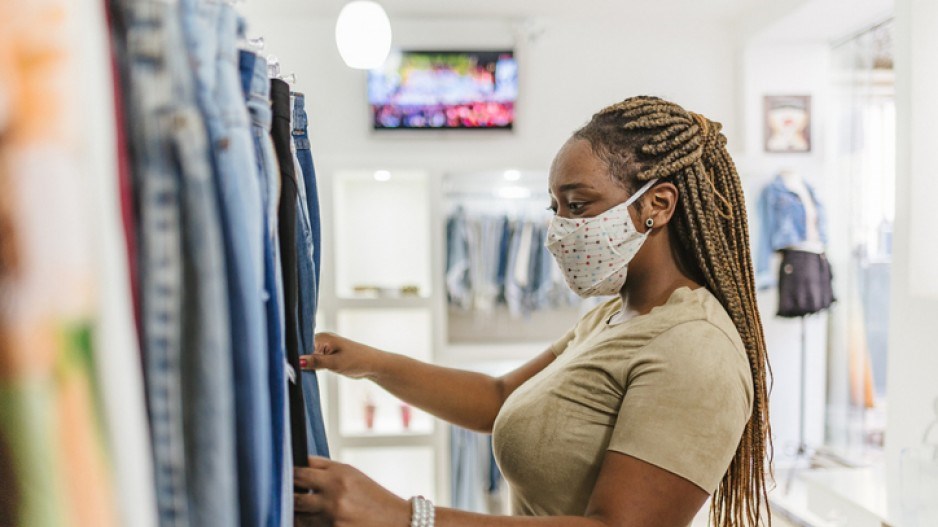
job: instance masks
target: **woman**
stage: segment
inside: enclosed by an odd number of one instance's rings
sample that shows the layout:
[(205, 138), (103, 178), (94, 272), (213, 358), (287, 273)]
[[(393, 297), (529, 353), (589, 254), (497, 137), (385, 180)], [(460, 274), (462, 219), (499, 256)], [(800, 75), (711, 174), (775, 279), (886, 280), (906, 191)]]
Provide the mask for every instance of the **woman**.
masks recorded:
[(435, 509), (420, 497), (404, 502), (351, 467), (317, 458), (296, 472), (296, 485), (316, 492), (296, 495), (296, 511), (332, 520), (337, 526), (422, 525), (421, 518), (433, 516), (440, 527), (562, 526), (566, 527), (687, 526), (711, 493), (713, 524), (723, 526), (759, 525), (766, 500), (765, 466), (769, 434), (765, 344), (757, 307), (742, 185), (717, 124), (662, 99), (637, 96), (600, 111), (562, 147), (551, 167), (549, 185), (555, 214), (546, 241), (570, 284), (581, 296), (619, 295), (585, 315), (576, 326), (541, 355), (501, 378), (432, 366), (329, 334), (317, 335), (316, 354), (302, 358), (306, 368), (331, 370), (350, 377), (368, 378), (405, 401), (455, 425), (492, 433), (496, 459), (512, 489), (514, 517), (495, 517), (445, 509)]

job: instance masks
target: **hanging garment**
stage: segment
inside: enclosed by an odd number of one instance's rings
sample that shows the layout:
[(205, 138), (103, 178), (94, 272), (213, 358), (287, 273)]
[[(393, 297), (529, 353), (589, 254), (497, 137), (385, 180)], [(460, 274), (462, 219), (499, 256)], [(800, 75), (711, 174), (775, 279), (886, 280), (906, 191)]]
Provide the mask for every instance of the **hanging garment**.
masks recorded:
[(810, 252), (791, 250), (784, 250), (779, 273), (779, 296), (778, 317), (799, 317), (817, 313), (830, 307), (836, 300), (833, 292), (831, 267), (825, 255)]
[(486, 216), (472, 219), (467, 225), (467, 238), (469, 250), (469, 273), (472, 292), (472, 304), (474, 309), (488, 312), (493, 310), (499, 295), (498, 278), (499, 252), (503, 230), (503, 223), (508, 220), (502, 217)]
[(252, 122), (252, 133), (257, 163), (260, 193), (264, 209), (264, 239), (265, 303), (267, 327), (269, 375), (272, 426), (274, 481), (279, 483), (272, 495), (274, 507), (279, 503), (279, 518), (275, 515), (273, 525), (279, 525), (293, 514), (292, 450), (288, 415), (286, 361), (286, 354), (284, 338), (284, 309), (283, 286), (278, 227), (278, 207), (280, 199), (280, 172), (270, 134), (272, 116), (269, 97), (270, 83), (267, 73), (267, 60), (253, 52), (242, 50), (239, 55), (243, 89)]
[[(274, 487), (273, 453), (267, 352), (266, 319), (263, 300), (263, 215), (256, 161), (240, 79), (236, 45), (237, 15), (231, 5), (197, 0), (183, 0), (181, 4), (190, 60), (195, 70), (199, 105), (204, 115), (212, 147), (213, 173), (221, 212), (228, 280), (228, 311), (231, 327), (231, 362), (233, 369), (236, 432), (237, 484), (240, 525), (245, 526), (266, 525), (272, 512), (271, 493)], [(213, 481), (208, 480), (203, 490), (211, 493)]]
[[(763, 191), (758, 202), (758, 211), (760, 222), (760, 234), (756, 254), (757, 284), (760, 290), (775, 286), (772, 268), (772, 253), (809, 241), (805, 206), (798, 194), (789, 189), (779, 174)], [(807, 189), (815, 205), (818, 234), (822, 243), (826, 244), (828, 240), (825, 209), (812, 187), (808, 184)]]
[[(297, 207), (299, 211), (297, 236), (300, 342), (300, 355), (308, 355), (314, 353), (315, 318), (318, 301), (318, 287), (319, 283), (318, 260), (320, 232), (318, 202), (318, 193), (308, 137), (304, 104), (305, 99), (300, 93), (292, 96), (293, 110), (293, 121), (292, 128), (297, 174), (298, 200)], [(318, 378), (315, 371), (301, 371), (301, 382), (306, 406), (307, 446), (310, 453), (328, 458), (329, 452), (321, 406)]]
[(109, 19), (104, 3), (93, 0), (82, 0), (89, 3), (78, 8), (84, 18), (81, 24), (82, 40), (90, 49), (82, 60), (83, 74), (72, 85), (73, 93), (84, 85), (81, 109), (95, 121), (102, 124), (97, 133), (81, 133), (88, 144), (82, 149), (89, 162), (95, 194), (91, 206), (98, 220), (93, 228), (98, 246), (91, 250), (98, 255), (98, 281), (102, 284), (95, 344), (97, 349), (96, 372), (113, 461), (120, 525), (130, 527), (151, 527), (157, 524), (156, 504), (139, 335), (140, 329), (135, 228), (129, 145), (124, 121), (125, 113), (123, 94), (110, 35)]
[[(88, 84), (73, 82), (87, 58), (80, 30), (86, 4), (51, 0), (22, 2), (0, 1), (0, 284), (0, 487), (0, 524), (30, 527), (50, 525), (119, 525), (113, 451), (108, 443), (110, 410), (101, 399), (103, 386), (95, 380), (109, 338), (98, 338), (97, 331), (107, 331), (99, 317), (103, 286), (96, 271), (97, 259), (93, 204), (99, 176), (85, 157), (99, 129), (84, 127), (88, 107), (74, 103), (87, 95)], [(110, 80), (105, 76), (95, 88), (105, 89)]]
[(316, 283), (318, 289), (321, 273), (321, 218), (319, 200), (318, 185), (311, 150), (308, 128), (308, 117), (305, 107), (305, 95), (297, 92), (294, 96), (294, 119), (293, 132), (298, 161), (302, 170), (306, 195), (306, 203), (312, 230)]
[(450, 430), (450, 473), (451, 503), (454, 508), (467, 511), (488, 514), (502, 512), (491, 508), (492, 495), (500, 491), (502, 477), (495, 461), (492, 445), (491, 436), (452, 426)]
[(278, 214), (285, 311), (285, 338), (287, 358), (289, 365), (289, 394), (291, 441), (294, 466), (308, 466), (305, 409), (303, 393), (299, 383), (299, 358), (300, 342), (298, 284), (297, 220), (298, 183), (291, 146), (292, 141), (291, 126), (291, 109), (289, 85), (280, 79), (272, 79), (271, 92), (273, 117), (271, 135), (275, 148), (281, 175), (281, 190)]
[(465, 212), (461, 208), (447, 220), (447, 252), (446, 283), (449, 303), (462, 309), (470, 309), (472, 300), (470, 277), (470, 259), (468, 241), (468, 227)]
[[(192, 525), (188, 476), (198, 460), (187, 460), (186, 453), (192, 451), (193, 435), (185, 436), (184, 421), (190, 421), (195, 408), (184, 404), (183, 385), (193, 377), (183, 378), (183, 350), (198, 349), (206, 343), (213, 344), (206, 352), (222, 355), (227, 348), (228, 324), (223, 314), (227, 302), (223, 286), (225, 275), (220, 242), (220, 229), (203, 120), (198, 112), (176, 4), (143, 0), (120, 0), (111, 4), (119, 61), (123, 76), (133, 176), (132, 181), (137, 212), (142, 341), (160, 525), (181, 526)], [(211, 277), (204, 285), (194, 283), (202, 272)], [(187, 316), (183, 306), (198, 309)]]

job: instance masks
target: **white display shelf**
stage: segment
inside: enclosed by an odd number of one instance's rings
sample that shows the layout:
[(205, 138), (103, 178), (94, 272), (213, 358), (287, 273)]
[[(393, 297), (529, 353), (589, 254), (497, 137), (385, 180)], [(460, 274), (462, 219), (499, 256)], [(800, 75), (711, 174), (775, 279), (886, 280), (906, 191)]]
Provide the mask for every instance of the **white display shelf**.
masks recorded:
[(336, 298), (335, 305), (337, 309), (413, 309), (420, 308), (429, 309), (433, 307), (433, 299), (422, 297), (403, 296), (401, 297), (371, 298), (362, 297), (358, 298)]
[[(373, 291), (356, 292), (357, 288), (374, 288), (396, 295), (404, 288), (415, 289), (419, 297), (429, 298), (432, 294), (431, 279), (431, 223), (429, 174), (421, 171), (371, 171), (354, 170), (337, 172), (334, 183), (335, 248), (338, 264), (336, 270), (336, 293), (339, 298), (370, 298), (382, 293)], [(379, 172), (383, 172), (387, 178), (375, 175)]]
[[(342, 378), (339, 381), (340, 417), (340, 431), (343, 436), (406, 435), (415, 434), (432, 434), (434, 425), (432, 419), (427, 413), (409, 406), (410, 417), (409, 426), (405, 426), (403, 405), (397, 398), (382, 389), (367, 381), (358, 381)], [(371, 412), (368, 407), (369, 400), (371, 404)]]

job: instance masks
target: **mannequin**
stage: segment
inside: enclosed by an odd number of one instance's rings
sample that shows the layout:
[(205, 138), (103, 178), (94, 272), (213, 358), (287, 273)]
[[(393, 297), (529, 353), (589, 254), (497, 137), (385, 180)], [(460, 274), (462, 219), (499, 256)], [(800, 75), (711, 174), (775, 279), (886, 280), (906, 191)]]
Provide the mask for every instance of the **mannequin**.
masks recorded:
[[(805, 317), (827, 309), (834, 301), (831, 270), (825, 254), (825, 238), (822, 205), (818, 202), (814, 193), (798, 172), (790, 168), (782, 168), (773, 182), (765, 188), (760, 202), (763, 224), (761, 254), (762, 273), (767, 271), (768, 254), (778, 252), (782, 258), (778, 271), (778, 316), (788, 318), (799, 318), (801, 323), (801, 359), (799, 433), (796, 460), (808, 458), (809, 452), (805, 437), (805, 424), (807, 343)], [(796, 470), (789, 471), (785, 487), (787, 493)]]
[(797, 171), (787, 167), (780, 170), (776, 178), (763, 190), (759, 205), (762, 229), (757, 258), (758, 281), (762, 289), (774, 285), (772, 255), (779, 252), (782, 256), (782, 262), (776, 273), (779, 296), (778, 316), (795, 318), (816, 313), (828, 308), (834, 301), (831, 270), (825, 254), (826, 237), (824, 208), (809, 185)]

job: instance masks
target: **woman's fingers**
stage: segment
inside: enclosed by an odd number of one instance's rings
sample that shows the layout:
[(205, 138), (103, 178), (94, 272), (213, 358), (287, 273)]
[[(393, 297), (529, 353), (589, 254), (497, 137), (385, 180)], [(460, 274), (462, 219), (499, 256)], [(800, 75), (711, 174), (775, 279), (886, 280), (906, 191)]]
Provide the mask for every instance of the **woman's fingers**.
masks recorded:
[(300, 513), (319, 514), (326, 512), (327, 500), (320, 494), (294, 494), (294, 507), (295, 511)]
[(327, 355), (335, 352), (335, 342), (337, 338), (337, 335), (330, 333), (319, 333), (314, 336), (314, 347), (315, 353)]
[(328, 355), (312, 354), (314, 355), (306, 355), (300, 356), (300, 367), (304, 370), (333, 370), (335, 365), (335, 357)]
[(328, 458), (319, 456), (308, 456), (308, 467), (321, 470), (326, 470), (336, 465), (336, 462), (332, 461)]
[(326, 488), (328, 480), (328, 476), (326, 472), (323, 468), (302, 468), (298, 467), (294, 469), (294, 484), (299, 487), (316, 491), (322, 491)]

